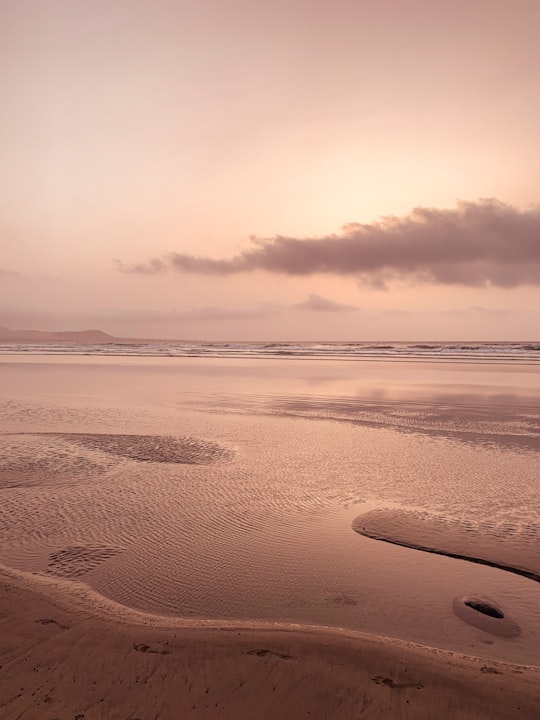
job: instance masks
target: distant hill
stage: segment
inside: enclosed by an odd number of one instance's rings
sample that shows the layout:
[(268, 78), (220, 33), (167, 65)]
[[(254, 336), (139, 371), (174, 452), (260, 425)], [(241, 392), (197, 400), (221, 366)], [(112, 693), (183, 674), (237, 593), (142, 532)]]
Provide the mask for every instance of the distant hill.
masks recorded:
[(12, 330), (4, 327), (0, 327), (0, 341), (27, 342), (67, 342), (90, 343), (100, 343), (115, 342), (120, 339), (99, 330), (93, 329), (81, 331), (68, 331), (54, 332), (34, 330)]

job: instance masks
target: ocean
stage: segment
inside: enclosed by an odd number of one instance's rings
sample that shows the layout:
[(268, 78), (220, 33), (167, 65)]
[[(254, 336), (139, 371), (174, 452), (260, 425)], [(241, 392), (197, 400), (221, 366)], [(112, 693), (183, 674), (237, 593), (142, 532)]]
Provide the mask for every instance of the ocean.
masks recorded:
[(141, 356), (162, 357), (270, 358), (291, 357), (306, 359), (375, 360), (417, 360), (467, 362), (505, 362), (533, 364), (540, 364), (540, 342), (314, 342), (227, 342), (138, 340), (95, 344), (62, 342), (53, 343), (11, 342), (0, 342), (0, 353), (18, 353), (44, 355), (72, 354), (78, 355)]

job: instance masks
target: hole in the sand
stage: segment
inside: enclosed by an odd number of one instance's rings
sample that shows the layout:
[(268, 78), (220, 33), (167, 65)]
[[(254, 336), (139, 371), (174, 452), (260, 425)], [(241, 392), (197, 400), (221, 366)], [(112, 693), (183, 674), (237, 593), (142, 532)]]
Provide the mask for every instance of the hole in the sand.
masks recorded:
[(504, 619), (504, 614), (502, 610), (493, 604), (481, 599), (469, 599), (464, 601), (465, 605), (479, 612), (494, 618), (499, 619)]
[(492, 600), (488, 598), (481, 598), (477, 596), (467, 596), (469, 597), (455, 598), (453, 602), (453, 608), (454, 612), (459, 619), (488, 633), (508, 638), (520, 636), (521, 630), (518, 624)]

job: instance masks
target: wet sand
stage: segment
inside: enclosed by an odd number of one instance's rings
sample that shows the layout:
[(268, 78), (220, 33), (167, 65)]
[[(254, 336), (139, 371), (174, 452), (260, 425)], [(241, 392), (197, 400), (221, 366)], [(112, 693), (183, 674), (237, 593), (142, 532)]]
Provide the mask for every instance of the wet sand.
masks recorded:
[(492, 567), (524, 577), (536, 582), (540, 582), (540, 528), (535, 523), (515, 533), (516, 528), (509, 524), (505, 527), (498, 527), (489, 523), (453, 520), (424, 512), (412, 511), (380, 509), (365, 513), (357, 517), (353, 523), (354, 530), (363, 536), (397, 545)]
[(397, 718), (416, 720), (443, 717), (468, 720), (521, 718), (531, 720), (540, 716), (540, 673), (539, 669), (482, 661), (353, 632), (312, 627), (181, 621), (142, 615), (102, 601), (83, 587), (28, 577), (10, 571), (0, 571), (0, 594), (2, 686), (0, 708), (3, 718), (111, 720), (190, 717), (199, 718), (292, 718)]
[[(331, 363), (171, 362), (50, 358), (8, 362), (2, 357), (0, 459), (0, 562), (17, 570), (2, 572), (3, 664), (6, 718), (89, 718), (218, 717), (538, 717), (540, 649), (540, 584), (498, 568), (510, 558), (536, 570), (540, 473), (538, 379), (526, 369), (417, 369)], [(489, 598), (506, 613), (506, 623), (480, 616), (465, 600)], [(353, 531), (359, 517), (374, 530), (368, 538)], [(494, 561), (488, 567), (458, 559), (468, 555)], [(441, 554), (421, 552), (413, 547), (436, 548)]]

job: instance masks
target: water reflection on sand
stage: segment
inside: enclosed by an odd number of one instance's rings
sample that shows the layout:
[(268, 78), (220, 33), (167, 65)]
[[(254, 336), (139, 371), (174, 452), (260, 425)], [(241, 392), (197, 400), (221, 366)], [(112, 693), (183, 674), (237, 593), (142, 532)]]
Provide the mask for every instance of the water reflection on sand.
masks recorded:
[[(506, 553), (523, 542), (524, 533), (538, 528), (540, 457), (540, 381), (528, 368), (477, 367), (332, 361), (201, 360), (154, 358), (2, 358), (0, 380), (2, 399), (0, 541), (3, 562), (25, 570), (76, 578), (121, 603), (153, 612), (184, 616), (282, 620), (349, 627), (483, 656), (537, 662), (540, 633), (540, 584), (501, 571), (377, 542), (352, 532), (352, 521), (360, 514), (382, 508), (428, 514), (438, 528), (470, 523), (475, 530), (468, 538), (480, 551), (489, 538), (490, 552), (497, 555), (496, 533)], [(488, 595), (507, 608), (522, 630), (518, 638), (500, 638), (461, 621), (451, 610), (456, 596)], [(188, 454), (193, 463), (171, 462), (172, 453)], [(487, 521), (494, 530), (488, 538), (482, 529)]]

